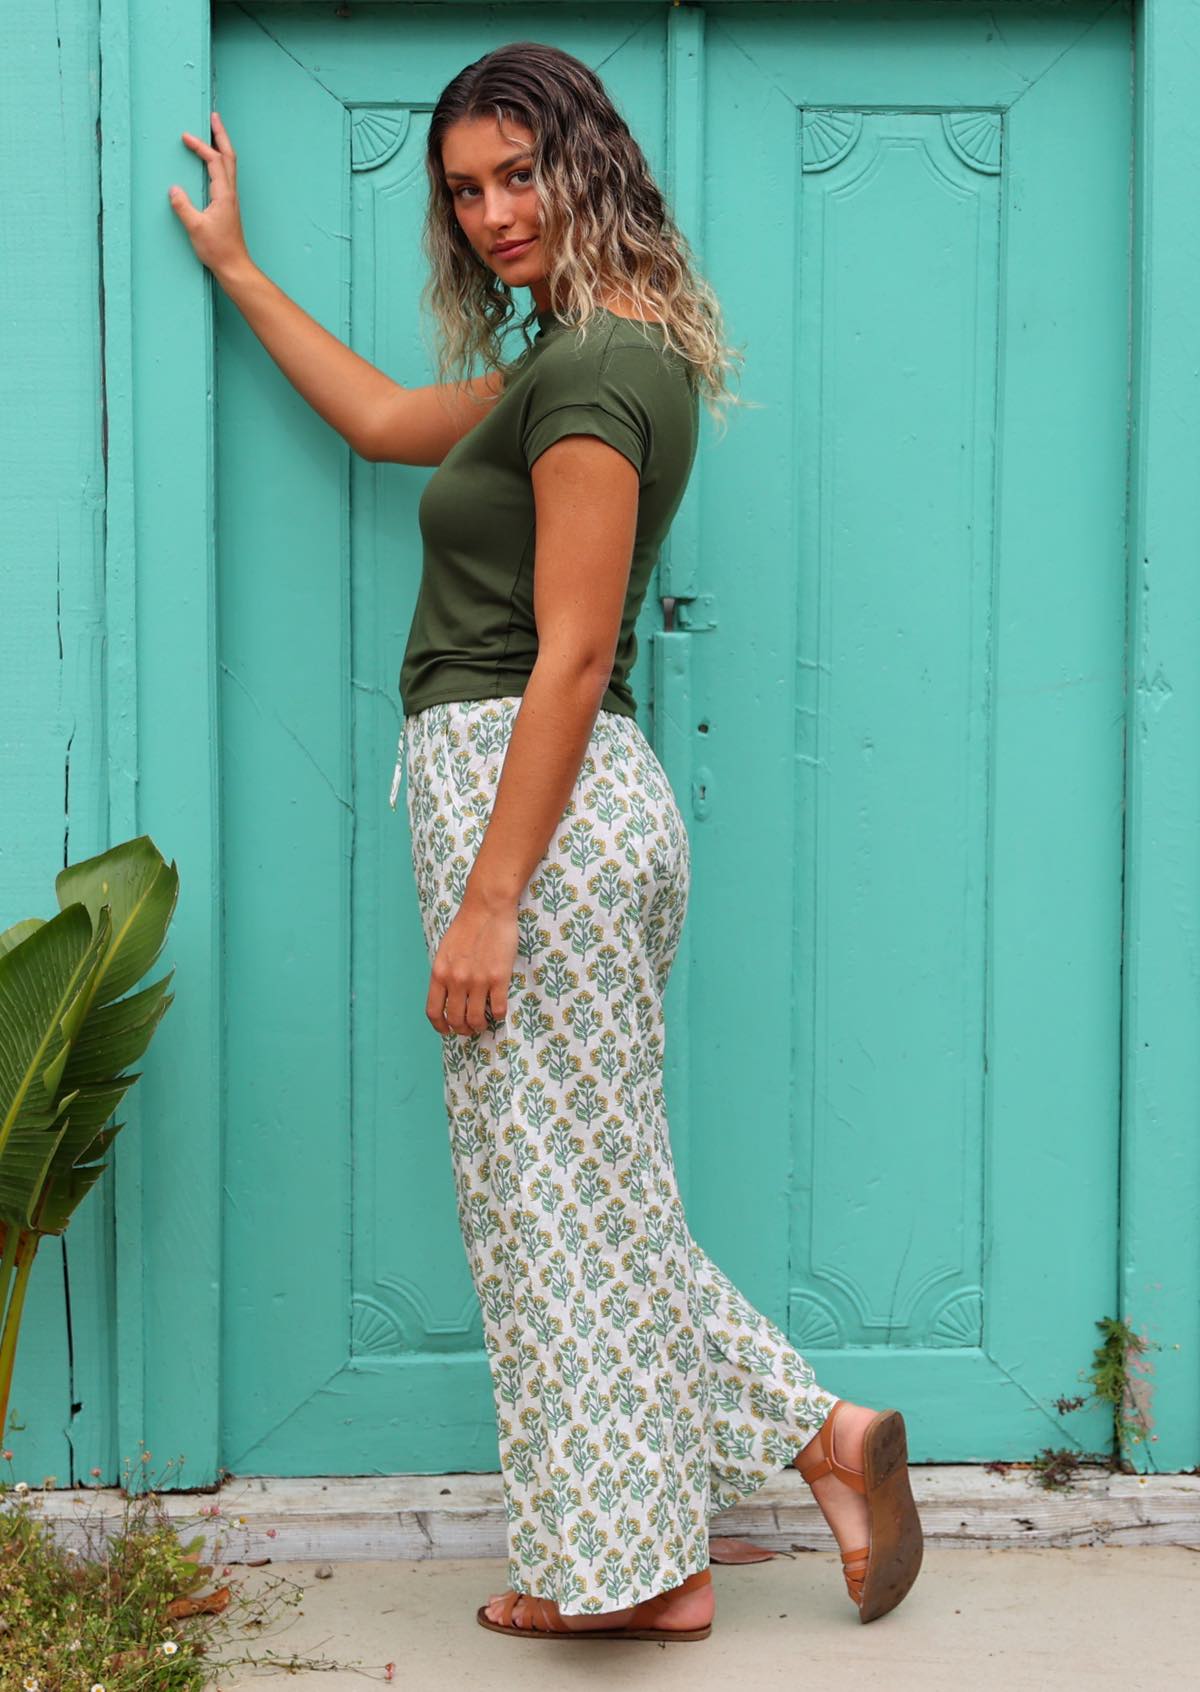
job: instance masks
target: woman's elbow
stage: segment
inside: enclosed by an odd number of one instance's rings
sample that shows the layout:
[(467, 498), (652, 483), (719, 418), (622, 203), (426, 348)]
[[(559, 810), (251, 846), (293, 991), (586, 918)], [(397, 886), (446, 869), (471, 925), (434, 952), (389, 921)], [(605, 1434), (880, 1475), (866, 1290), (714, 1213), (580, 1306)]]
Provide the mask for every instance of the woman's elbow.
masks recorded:
[(536, 662), (543, 671), (551, 673), (559, 687), (570, 688), (586, 698), (593, 695), (598, 699), (607, 691), (613, 668), (614, 654), (606, 648), (601, 650), (590, 642), (577, 640), (570, 642), (540, 642)]

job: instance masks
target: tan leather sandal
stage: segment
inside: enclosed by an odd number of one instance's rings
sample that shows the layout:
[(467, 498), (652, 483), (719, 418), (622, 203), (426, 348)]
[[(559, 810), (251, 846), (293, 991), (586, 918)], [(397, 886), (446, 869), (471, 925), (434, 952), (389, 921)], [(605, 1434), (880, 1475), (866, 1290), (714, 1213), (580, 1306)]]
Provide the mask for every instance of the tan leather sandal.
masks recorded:
[[(487, 1629), (524, 1638), (579, 1639), (640, 1639), (660, 1641), (695, 1641), (707, 1638), (712, 1630), (711, 1621), (702, 1628), (690, 1629), (656, 1627), (654, 1623), (671, 1598), (677, 1593), (711, 1583), (711, 1569), (707, 1567), (690, 1575), (680, 1585), (641, 1601), (621, 1625), (607, 1628), (571, 1629), (561, 1618), (553, 1601), (508, 1589), (502, 1596), (501, 1621), (493, 1621), (486, 1615), (486, 1605), (477, 1608), (477, 1621)], [(513, 1622), (512, 1617), (518, 1598), (524, 1598), (530, 1619), (524, 1624)]]
[(906, 1432), (902, 1414), (893, 1408), (878, 1412), (865, 1431), (862, 1470), (850, 1468), (835, 1456), (833, 1442), (835, 1417), (846, 1401), (838, 1399), (820, 1428), (813, 1447), (798, 1453), (793, 1463), (808, 1484), (830, 1472), (866, 1497), (869, 1516), (869, 1545), (840, 1553), (847, 1588), (863, 1623), (872, 1620), (896, 1607), (913, 1585), (922, 1562), (923, 1534), (909, 1483)]

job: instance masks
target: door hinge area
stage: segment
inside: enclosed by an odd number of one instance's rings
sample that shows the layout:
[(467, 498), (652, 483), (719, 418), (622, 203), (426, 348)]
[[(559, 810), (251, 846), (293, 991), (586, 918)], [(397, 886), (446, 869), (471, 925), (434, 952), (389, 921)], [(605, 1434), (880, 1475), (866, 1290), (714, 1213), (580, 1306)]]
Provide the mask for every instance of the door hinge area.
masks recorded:
[(664, 617), (664, 631), (671, 632), (677, 629), (688, 632), (716, 629), (715, 608), (715, 594), (703, 593), (692, 596), (675, 595), (661, 597)]

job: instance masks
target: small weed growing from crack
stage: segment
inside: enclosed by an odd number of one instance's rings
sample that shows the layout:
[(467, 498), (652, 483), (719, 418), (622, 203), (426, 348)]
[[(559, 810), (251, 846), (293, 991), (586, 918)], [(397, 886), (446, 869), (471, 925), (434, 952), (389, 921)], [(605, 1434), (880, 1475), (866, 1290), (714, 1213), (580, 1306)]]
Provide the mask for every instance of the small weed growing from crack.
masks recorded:
[(1078, 1452), (1070, 1448), (1057, 1448), (1045, 1447), (1032, 1461), (1031, 1467), (1037, 1483), (1047, 1490), (1066, 1490), (1070, 1488), (1082, 1460)]
[(1094, 1369), (1091, 1377), (1095, 1399), (1111, 1404), (1113, 1423), (1113, 1467), (1130, 1473), (1133, 1467), (1127, 1449), (1130, 1444), (1140, 1444), (1146, 1438), (1151, 1422), (1148, 1406), (1149, 1389), (1144, 1375), (1150, 1372), (1150, 1365), (1140, 1365), (1138, 1361), (1152, 1344), (1158, 1349), (1157, 1344), (1134, 1332), (1126, 1321), (1106, 1317), (1096, 1323), (1106, 1337), (1094, 1353)]
[[(1154, 1343), (1134, 1332), (1126, 1321), (1106, 1316), (1095, 1323), (1105, 1337), (1093, 1352), (1093, 1368), (1087, 1379), (1093, 1390), (1088, 1395), (1061, 1396), (1052, 1403), (1061, 1416), (1093, 1403), (1110, 1404), (1112, 1415), (1112, 1446), (1107, 1453), (1090, 1454), (1093, 1461), (1106, 1463), (1113, 1472), (1134, 1472), (1127, 1448), (1132, 1444), (1139, 1444), (1147, 1437), (1150, 1421), (1148, 1406), (1148, 1386), (1144, 1376), (1150, 1367), (1138, 1361)], [(1044, 1447), (1030, 1465), (1039, 1484), (1048, 1490), (1068, 1490), (1087, 1454), (1068, 1448)]]

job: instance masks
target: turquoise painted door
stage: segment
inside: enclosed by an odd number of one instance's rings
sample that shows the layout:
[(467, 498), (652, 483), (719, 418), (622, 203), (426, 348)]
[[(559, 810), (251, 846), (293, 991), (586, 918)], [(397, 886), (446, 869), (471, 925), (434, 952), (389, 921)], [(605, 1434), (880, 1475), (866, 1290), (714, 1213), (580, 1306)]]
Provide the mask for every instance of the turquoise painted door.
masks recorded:
[[(992, 9), (785, 5), (393, 8), (217, 7), (215, 101), (234, 137), (250, 250), (273, 278), (332, 331), (408, 386), (432, 379), (418, 321), (426, 121), (437, 92), (462, 65), (503, 41), (547, 38), (596, 67), (632, 122), (746, 354), (740, 411), (722, 437), (707, 420), (695, 476), (642, 615), (634, 689), (690, 824), (693, 898), (668, 1001), (668, 1107), (693, 1233), (758, 1306), (786, 1327), (832, 1391), (905, 1408), (917, 1460), (1026, 1457), (1047, 1443), (1104, 1443), (1104, 1417), (1057, 1417), (1116, 1299), (1130, 110), (1127, 6)], [(218, 296), (218, 477), (227, 1070), (223, 1463), (239, 1474), (491, 1469), (498, 1463), (486, 1359), (457, 1222), (404, 807), (386, 803), (400, 718), (396, 681), (421, 567), (415, 507), (428, 470), (358, 461), (294, 393), (225, 298)]]

